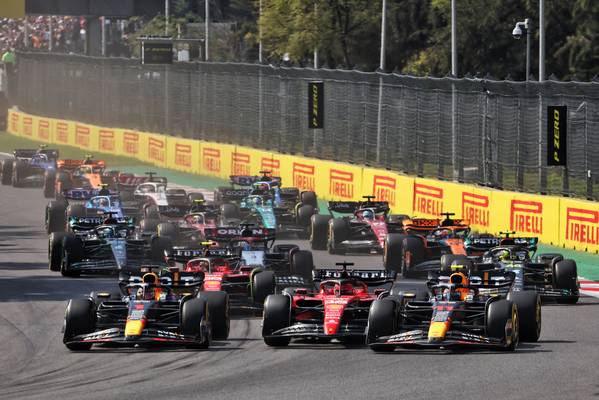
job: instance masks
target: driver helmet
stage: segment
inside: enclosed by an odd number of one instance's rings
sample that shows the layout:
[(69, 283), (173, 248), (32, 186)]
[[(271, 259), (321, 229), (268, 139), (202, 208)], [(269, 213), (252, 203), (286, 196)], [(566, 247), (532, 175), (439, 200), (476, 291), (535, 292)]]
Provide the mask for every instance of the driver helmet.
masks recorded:
[(262, 205), (262, 198), (258, 197), (256, 197), (253, 199), (253, 203), (258, 206)]
[(341, 295), (352, 295), (354, 292), (354, 288), (352, 284), (348, 282), (340, 284), (342, 285), (340, 289)]
[(509, 250), (505, 249), (501, 249), (497, 254), (497, 258), (500, 262), (501, 261), (509, 260), (510, 256), (510, 254)]
[(438, 238), (442, 238), (450, 236), (451, 232), (451, 230), (447, 229), (440, 229), (434, 232), (434, 236)]
[(198, 224), (202, 223), (202, 219), (200, 215), (196, 215), (192, 217), (192, 222), (196, 224)]
[(99, 236), (106, 239), (113, 238), (114, 236), (114, 232), (112, 228), (108, 227), (102, 227), (104, 228), (100, 228), (98, 231)]
[(371, 210), (364, 210), (362, 214), (363, 218), (367, 220), (373, 220), (374, 218), (374, 212)]
[(109, 207), (109, 203), (108, 199), (104, 198), (100, 198), (98, 203), (100, 207)]
[(265, 183), (263, 183), (259, 185), (259, 190), (261, 190), (263, 192), (267, 192), (269, 189), (269, 185)]
[(84, 160), (83, 163), (84, 165), (88, 165), (93, 164), (93, 156), (89, 155), (87, 155)]

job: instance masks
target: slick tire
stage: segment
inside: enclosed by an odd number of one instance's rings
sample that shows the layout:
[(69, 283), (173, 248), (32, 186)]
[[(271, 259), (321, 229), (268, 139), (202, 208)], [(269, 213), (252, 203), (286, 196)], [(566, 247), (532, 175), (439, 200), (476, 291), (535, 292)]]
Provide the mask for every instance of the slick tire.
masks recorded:
[(49, 235), (54, 232), (64, 232), (66, 228), (66, 206), (64, 202), (54, 200), (49, 203), (46, 208), (46, 218), (45, 223), (46, 227), (46, 231)]
[(184, 335), (199, 339), (197, 343), (192, 345), (188, 345), (189, 348), (201, 349), (205, 349), (209, 347), (211, 340), (211, 332), (209, 318), (209, 311), (207, 302), (203, 299), (195, 298), (184, 302), (181, 307), (181, 333)]
[(157, 228), (160, 223), (160, 219), (147, 219), (145, 218), (140, 221), (140, 227), (139, 225), (140, 230), (143, 234), (147, 234), (151, 235), (157, 233)]
[(22, 164), (18, 160), (14, 160), (12, 164), (12, 171), (11, 182), (13, 187), (18, 188), (23, 186), (22, 181), (23, 168)]
[(269, 337), (272, 333), (289, 326), (291, 322), (291, 318), (290, 297), (285, 295), (271, 295), (266, 298), (264, 305), (262, 333), (263, 339), (266, 345), (272, 347), (284, 347), (289, 345), (291, 338), (287, 337)]
[(55, 189), (56, 171), (54, 170), (47, 170), (44, 175), (44, 179), (43, 188), (44, 197), (50, 199), (55, 197), (56, 193), (55, 194)]
[(412, 278), (417, 276), (417, 272), (414, 270), (414, 266), (424, 261), (425, 255), (425, 251), (424, 244), (421, 238), (408, 236), (404, 239), (402, 247), (402, 274), (404, 278)]
[(86, 217), (87, 215), (87, 210), (84, 206), (79, 204), (74, 204), (76, 205), (71, 205), (67, 207), (66, 213), (67, 217), (67, 221), (70, 217)]
[(329, 215), (314, 214), (311, 218), (310, 225), (310, 239), (309, 239), (312, 250), (327, 250), (328, 233), (329, 227), (329, 221), (333, 218)]
[[(488, 305), (486, 312), (486, 331), (488, 336), (494, 338), (504, 340), (506, 344), (505, 350), (512, 351), (517, 347), (519, 340), (519, 318), (517, 308), (515, 304), (508, 300), (497, 300)], [(510, 319), (512, 322), (511, 332), (506, 332), (506, 324)]]
[(384, 244), (383, 261), (384, 267), (386, 271), (390, 271), (401, 272), (403, 242), (407, 235), (396, 233), (390, 233), (386, 236)]
[(313, 210), (318, 208), (318, 204), (317, 197), (316, 193), (312, 191), (305, 191), (301, 193), (300, 198), (302, 204), (312, 206)]
[(200, 292), (197, 298), (204, 300), (207, 303), (209, 312), (210, 320), (212, 328), (212, 338), (216, 340), (225, 340), (228, 338), (230, 330), (230, 312), (229, 295), (223, 291), (213, 291), (209, 292)]
[(311, 282), (313, 277), (314, 265), (313, 256), (311, 252), (306, 250), (299, 250), (291, 254), (291, 258), (290, 262), (291, 266), (291, 274), (303, 278), (307, 282)]
[(508, 293), (507, 299), (515, 303), (518, 309), (520, 328), (520, 342), (538, 342), (541, 332), (542, 319), (541, 312), (541, 300), (539, 295), (533, 291), (517, 291)]
[(63, 342), (68, 349), (74, 351), (86, 351), (91, 349), (92, 345), (91, 343), (67, 343), (73, 338), (79, 335), (91, 333), (94, 331), (95, 325), (95, 309), (91, 300), (87, 299), (71, 299), (68, 304), (65, 313)]
[(0, 171), (1, 173), (1, 184), (4, 185), (10, 185), (12, 181), (12, 170), (13, 164), (12, 160), (6, 159), (8, 160), (3, 160), (0, 165), (1, 169)]
[(307, 232), (309, 226), (310, 226), (312, 216), (315, 214), (315, 208), (310, 205), (305, 204), (307, 205), (301, 205), (297, 210), (297, 217), (296, 215), (298, 225), (305, 227)]
[(385, 336), (389, 336), (395, 333), (397, 324), (396, 302), (390, 299), (379, 299), (372, 302), (368, 316), (368, 322), (366, 332), (366, 345), (367, 343), (374, 352), (393, 352), (396, 347), (387, 345), (377, 345), (376, 343), (379, 338)]
[(328, 250), (330, 254), (345, 254), (345, 250), (341, 248), (340, 243), (344, 242), (349, 237), (350, 231), (348, 223), (345, 219), (340, 218), (336, 219), (329, 220), (329, 231), (328, 246)]
[(61, 268), (62, 257), (63, 253), (62, 248), (63, 238), (67, 235), (63, 232), (52, 232), (49, 237), (48, 258), (49, 270), (56, 272), (60, 272)]
[[(567, 259), (556, 262), (553, 266), (553, 271), (554, 285), (556, 289), (563, 289), (578, 292), (578, 284), (577, 265), (574, 260)], [(578, 303), (579, 297), (577, 295), (557, 300), (558, 302), (566, 304), (573, 304)]]
[(275, 292), (275, 276), (273, 271), (258, 271), (252, 274), (251, 284), (251, 288), (252, 300), (257, 304), (264, 304), (264, 302), (267, 297)]
[(466, 270), (470, 270), (472, 266), (472, 262), (468, 258), (467, 256), (463, 255), (446, 254), (441, 256), (440, 263), (440, 271), (443, 273), (448, 274), (452, 272), (452, 265), (462, 265)]
[(166, 254), (171, 252), (173, 245), (171, 239), (168, 237), (163, 237), (155, 236), (151, 238), (150, 256), (152, 261), (157, 262), (164, 262)]
[(62, 256), (60, 272), (64, 277), (75, 277), (80, 275), (80, 271), (75, 271), (71, 269), (72, 263), (79, 262), (84, 258), (84, 249), (82, 240), (72, 234), (65, 234), (62, 243)]
[(159, 237), (165, 237), (170, 239), (173, 241), (177, 239), (179, 235), (179, 231), (178, 226), (170, 222), (162, 222), (164, 223), (159, 223), (156, 230)]

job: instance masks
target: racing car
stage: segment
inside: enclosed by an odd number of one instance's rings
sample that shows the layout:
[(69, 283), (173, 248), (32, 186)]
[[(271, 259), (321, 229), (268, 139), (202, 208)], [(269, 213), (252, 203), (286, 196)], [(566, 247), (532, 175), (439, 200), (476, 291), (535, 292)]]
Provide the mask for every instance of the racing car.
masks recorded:
[(262, 228), (253, 228), (247, 225), (241, 229), (233, 228), (212, 228), (206, 230), (207, 238), (212, 240), (203, 244), (203, 248), (195, 248), (173, 247), (167, 256), (167, 261), (171, 267), (177, 267), (184, 272), (204, 272), (205, 278), (202, 290), (207, 291), (224, 290), (229, 294), (234, 308), (248, 310), (261, 310), (266, 297), (285, 287), (305, 285), (311, 281), (314, 265), (311, 252), (301, 250), (295, 245), (272, 245), (274, 239), (273, 232)]
[(465, 246), (465, 240), (469, 237), (471, 230), (467, 222), (460, 219), (453, 219), (453, 213), (444, 213), (445, 219), (407, 219), (403, 221), (403, 228), (400, 233), (392, 233), (387, 236), (384, 245), (384, 264), (387, 269), (401, 272), (404, 277), (426, 276), (428, 272), (438, 270), (444, 255), (467, 255), (467, 250)]
[(330, 341), (335, 339), (347, 344), (364, 343), (369, 311), (372, 302), (378, 297), (379, 291), (371, 292), (369, 287), (391, 284), (395, 278), (395, 273), (386, 271), (364, 270), (346, 270), (353, 263), (336, 263), (343, 269), (321, 269), (314, 271), (314, 280), (319, 285), (314, 288), (293, 288), (285, 289), (282, 294), (275, 294), (267, 297), (264, 306), (262, 336), (266, 345), (276, 347), (287, 346), (293, 338), (315, 339), (319, 341)]
[(511, 292), (516, 274), (499, 271), (494, 273), (484, 272), (478, 276), (468, 276), (462, 272), (453, 272), (446, 280), (436, 279), (427, 282), (430, 297), (426, 299), (416, 299), (413, 293), (392, 290), (372, 303), (369, 314), (366, 340), (371, 349), (377, 352), (385, 352), (394, 351), (396, 347), (415, 347), (444, 348), (462, 346), (471, 346), (513, 351), (521, 341), (538, 341), (541, 329), (541, 309), (539, 296), (533, 292), (519, 291)]
[(44, 194), (46, 198), (68, 199), (79, 200), (86, 200), (95, 195), (102, 194), (108, 194), (109, 189), (116, 194), (116, 182), (115, 177), (118, 171), (106, 171), (106, 166), (104, 161), (100, 160), (94, 160), (92, 155), (86, 155), (85, 159), (70, 159), (58, 160), (56, 170), (47, 172), (44, 179)]
[(537, 248), (538, 238), (530, 237), (510, 237), (515, 232), (506, 232), (504, 237), (473, 239), (467, 242), (467, 247), (474, 246), (479, 249), (485, 246), (491, 247), (482, 257), (472, 258), (474, 268), (487, 271), (500, 270), (513, 271), (516, 275), (515, 286), (517, 290), (532, 291), (539, 294), (542, 300), (573, 304), (577, 303), (580, 295), (576, 260), (566, 259), (560, 254), (554, 253), (540, 254), (535, 257), (535, 253)]
[(195, 199), (203, 199), (202, 193), (188, 193), (185, 189), (179, 188), (169, 188), (166, 183), (158, 181), (150, 181), (138, 185), (134, 192), (134, 200), (142, 210), (143, 219), (152, 220), (156, 227), (162, 221), (166, 221), (170, 219), (179, 219), (185, 215), (192, 205)]
[[(348, 252), (364, 252), (376, 254), (380, 254), (383, 250), (386, 236), (390, 233), (399, 231), (404, 227), (398, 218), (391, 219), (389, 215), (390, 208), (387, 201), (373, 201), (375, 196), (362, 196), (366, 201), (356, 202), (346, 202), (332, 201), (328, 202), (329, 215), (316, 214), (311, 218), (310, 241), (312, 250), (322, 250), (327, 249), (332, 254), (344, 254)], [(342, 218), (335, 218), (333, 213), (342, 214)]]
[(82, 274), (115, 273), (124, 270), (139, 268), (150, 261), (164, 263), (164, 249), (157, 240), (149, 242), (135, 235), (131, 221), (108, 218), (102, 224), (94, 227), (84, 226), (80, 230), (76, 225), (73, 232), (55, 232), (50, 235), (48, 252), (49, 260), (49, 269), (53, 271), (60, 271), (63, 276), (78, 276)]
[(297, 188), (289, 187), (281, 187), (281, 178), (271, 176), (269, 171), (259, 171), (263, 176), (242, 176), (234, 175), (230, 176), (231, 187), (219, 187), (215, 193), (215, 202), (221, 205), (221, 222), (227, 225), (235, 225), (240, 222), (251, 222), (267, 228), (276, 228), (279, 234), (295, 234), (302, 238), (307, 238), (310, 219), (318, 210), (317, 198), (315, 193), (311, 191), (301, 191)]
[(201, 284), (201, 276), (181, 274), (175, 283), (167, 277), (159, 278), (155, 273), (147, 273), (140, 279), (131, 278), (120, 283), (121, 293), (92, 293), (89, 297), (82, 299), (73, 299), (69, 301), (65, 313), (63, 342), (68, 349), (78, 351), (90, 350), (93, 344), (129, 346), (146, 345), (178, 345), (194, 348), (204, 349), (209, 347), (211, 340), (211, 322), (213, 318), (228, 318), (228, 315), (212, 315), (209, 300), (201, 296), (197, 297), (197, 289)]
[(38, 149), (16, 149), (13, 153), (14, 158), (2, 160), (0, 166), (1, 181), (3, 185), (7, 185), (11, 184), (15, 187), (21, 187), (27, 184), (40, 185), (44, 183), (45, 175), (49, 173), (55, 173), (57, 166), (57, 160), (59, 156), (59, 151), (55, 149), (48, 149), (45, 145), (41, 145)]

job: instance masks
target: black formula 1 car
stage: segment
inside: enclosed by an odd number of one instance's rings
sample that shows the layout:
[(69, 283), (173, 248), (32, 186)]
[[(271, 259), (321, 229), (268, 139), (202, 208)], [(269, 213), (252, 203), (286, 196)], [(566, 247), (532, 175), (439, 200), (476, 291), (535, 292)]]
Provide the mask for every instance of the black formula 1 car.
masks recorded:
[(520, 341), (537, 341), (541, 331), (541, 305), (539, 296), (533, 292), (512, 290), (516, 275), (510, 272), (497, 271), (493, 273), (487, 272), (477, 276), (456, 272), (445, 279), (433, 279), (427, 283), (430, 297), (417, 299), (414, 294), (393, 288), (389, 296), (383, 297), (373, 302), (368, 318), (367, 344), (376, 352), (387, 352), (399, 347), (423, 347), (444, 348), (462, 346), (469, 346), (504, 349), (510, 351), (515, 349)]
[(365, 336), (369, 310), (372, 302), (377, 298), (379, 292), (370, 290), (375, 286), (391, 285), (396, 275), (385, 271), (365, 270), (346, 270), (352, 263), (337, 263), (343, 269), (322, 269), (314, 271), (314, 280), (318, 285), (312, 288), (286, 288), (283, 293), (269, 296), (265, 301), (262, 334), (265, 343), (270, 346), (287, 346), (293, 338), (298, 338), (329, 341), (336, 339), (344, 343), (363, 344)]
[(49, 149), (44, 144), (38, 149), (17, 149), (13, 151), (14, 158), (0, 161), (0, 169), (1, 181), (3, 185), (7, 185), (11, 184), (15, 187), (21, 187), (27, 185), (35, 185), (40, 186), (44, 184), (45, 175), (49, 172), (55, 174), (57, 167), (57, 160), (59, 156), (59, 151), (55, 149)]
[[(205, 349), (209, 347), (212, 334), (212, 319), (227, 319), (224, 307), (210, 307), (210, 300), (198, 295), (198, 289), (202, 281), (201, 276), (181, 273), (175, 283), (168, 277), (159, 278), (155, 273), (147, 273), (140, 279), (129, 279), (120, 283), (122, 293), (93, 293), (87, 298), (69, 300), (65, 314), (63, 342), (69, 350), (90, 350), (93, 344), (128, 346), (149, 345), (179, 345), (195, 348)], [(222, 315), (213, 314), (215, 310), (221, 310)]]

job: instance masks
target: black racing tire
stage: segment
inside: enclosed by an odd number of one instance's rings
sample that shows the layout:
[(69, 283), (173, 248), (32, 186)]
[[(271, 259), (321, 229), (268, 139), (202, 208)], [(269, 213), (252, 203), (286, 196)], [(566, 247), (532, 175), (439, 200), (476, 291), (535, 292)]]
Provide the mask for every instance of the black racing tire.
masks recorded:
[(564, 259), (563, 255), (558, 253), (541, 253), (543, 254), (539, 254), (536, 258), (536, 262), (545, 264), (545, 265), (553, 267), (554, 264)]
[(179, 227), (173, 223), (171, 222), (162, 222), (157, 225), (156, 231), (158, 236), (161, 237), (166, 237), (171, 239), (172, 240), (176, 240), (179, 236)]
[(95, 308), (93, 302), (88, 299), (73, 299), (68, 302), (65, 314), (64, 323), (64, 329), (63, 342), (68, 349), (74, 351), (86, 351), (91, 349), (93, 343), (67, 343), (73, 338), (79, 335), (87, 334), (93, 332), (95, 328)]
[(61, 232), (54, 232), (49, 234), (48, 255), (48, 262), (49, 270), (56, 272), (58, 272), (61, 270), (61, 266), (63, 253), (62, 248), (63, 239), (67, 233)]
[(379, 344), (376, 343), (380, 337), (393, 335), (396, 331), (398, 324), (397, 320), (398, 316), (396, 309), (398, 305), (396, 302), (390, 299), (380, 299), (372, 302), (368, 316), (368, 322), (366, 330), (366, 345), (367, 343), (374, 352), (392, 352), (395, 350), (395, 346)]
[(11, 180), (12, 186), (16, 188), (21, 187), (23, 186), (22, 181), (23, 165), (20, 161), (16, 160), (14, 160), (12, 164), (12, 173)]
[(471, 267), (472, 263), (466, 255), (458, 254), (446, 254), (441, 256), (440, 261), (440, 271), (443, 273), (451, 273), (451, 265), (463, 265), (467, 269)]
[(218, 340), (225, 340), (228, 338), (230, 330), (230, 310), (229, 295), (223, 291), (205, 291), (199, 293), (197, 297), (206, 301), (208, 305), (210, 320), (212, 328), (212, 338)]
[(423, 240), (419, 237), (409, 236), (404, 239), (402, 247), (402, 266), (401, 271), (404, 278), (411, 278), (416, 276), (418, 274), (413, 269), (415, 265), (417, 265), (425, 260), (425, 250)]
[(405, 220), (409, 220), (411, 217), (409, 215), (401, 214), (390, 214), (388, 217), (388, 222), (393, 223), (400, 223), (404, 221)]
[(329, 234), (328, 243), (327, 247), (330, 254), (345, 254), (345, 249), (340, 247), (340, 243), (348, 239), (350, 232), (348, 221), (342, 218), (334, 218), (329, 221)]
[(406, 235), (397, 233), (388, 233), (385, 239), (383, 253), (383, 262), (385, 270), (390, 271), (401, 272), (403, 240), (407, 237)]
[(204, 195), (201, 193), (197, 193), (193, 192), (195, 193), (189, 193), (188, 195), (188, 199), (191, 204), (192, 204), (197, 200), (205, 200)]
[(516, 304), (519, 313), (520, 341), (525, 342), (538, 342), (541, 332), (542, 321), (541, 310), (541, 298), (535, 291), (515, 291), (508, 294), (507, 299)]
[(45, 199), (46, 198), (54, 198), (56, 194), (55, 191), (56, 171), (54, 170), (46, 170), (44, 174), (43, 191)]
[(291, 300), (289, 296), (277, 294), (278, 295), (269, 295), (264, 302), (264, 306), (262, 330), (263, 339), (266, 345), (273, 347), (284, 347), (290, 344), (291, 338), (289, 337), (267, 337), (272, 334), (272, 333), (290, 326), (291, 322)]
[(58, 172), (57, 177), (57, 181), (60, 187), (61, 191), (70, 190), (72, 187), (72, 182), (70, 176), (65, 172), (60, 171), (62, 172)]
[(395, 283), (390, 290), (390, 296), (399, 297), (405, 297), (406, 294), (414, 294), (413, 301), (429, 301), (430, 296), (430, 292), (426, 283), (404, 283), (400, 281)]
[(164, 262), (166, 253), (170, 253), (173, 247), (172, 240), (168, 237), (153, 236), (151, 240), (150, 253), (150, 257), (152, 261), (157, 262)]
[(298, 207), (296, 217), (298, 225), (305, 227), (307, 231), (311, 221), (311, 217), (315, 214), (315, 208), (309, 204), (305, 204)]
[(186, 336), (202, 339), (197, 343), (192, 345), (188, 345), (189, 348), (204, 349), (208, 348), (210, 346), (211, 338), (211, 331), (203, 338), (199, 338), (202, 334), (202, 325), (209, 325), (209, 320), (210, 316), (207, 302), (204, 299), (194, 298), (184, 302), (181, 307), (181, 333)]
[(140, 221), (140, 223), (139, 227), (142, 233), (147, 234), (156, 234), (157, 232), (157, 228), (160, 223), (160, 219), (149, 219), (145, 218)]
[(311, 217), (310, 226), (310, 239), (309, 239), (312, 250), (327, 250), (329, 223), (332, 217), (329, 215), (315, 214)]
[[(567, 259), (556, 262), (553, 266), (553, 275), (554, 287), (557, 289), (569, 290), (578, 293), (579, 288), (578, 283), (577, 265), (575, 261), (570, 259)], [(559, 299), (558, 297), (558, 302), (566, 304), (574, 304), (578, 302), (580, 296), (576, 295)]]
[(229, 203), (225, 203), (220, 206), (220, 208), (221, 216), (225, 219), (240, 219), (241, 217), (240, 211), (236, 204)]
[(313, 256), (311, 252), (306, 250), (299, 250), (291, 254), (291, 258), (290, 263), (291, 274), (297, 276), (304, 278), (307, 282), (311, 281), (313, 276), (314, 266)]
[(103, 291), (92, 291), (89, 296), (97, 306), (101, 302), (110, 300), (111, 301), (117, 301), (121, 300), (123, 296), (121, 292), (117, 291), (101, 292)]
[(78, 204), (74, 204), (76, 205), (69, 205), (66, 210), (67, 220), (71, 217), (86, 217), (88, 213), (87, 214), (87, 210), (84, 205)]
[(54, 232), (64, 232), (66, 229), (66, 203), (59, 201), (53, 200), (55, 201), (50, 201), (46, 208), (46, 215), (45, 220), (46, 232), (50, 234)]
[[(498, 300), (490, 303), (486, 310), (486, 330), (487, 336), (505, 341), (506, 345), (505, 350), (512, 351), (517, 347), (519, 340), (519, 319), (517, 307), (515, 304), (508, 300)], [(506, 324), (510, 319), (512, 322), (511, 334), (509, 339), (506, 334)], [(508, 345), (508, 340), (510, 341)]]
[(1, 181), (2, 185), (10, 185), (12, 181), (12, 174), (13, 160), (7, 159), (8, 160), (3, 160), (0, 165), (1, 169), (0, 168), (1, 176)]
[(313, 209), (318, 209), (318, 205), (317, 196), (315, 192), (311, 191), (305, 191), (300, 194), (300, 199), (302, 204), (307, 205), (309, 205), (313, 207)]
[(80, 271), (75, 271), (70, 268), (72, 263), (81, 261), (84, 257), (84, 246), (82, 240), (71, 233), (67, 233), (63, 238), (62, 247), (62, 257), (60, 271), (63, 276), (68, 277), (75, 277), (80, 275)]
[(274, 294), (275, 290), (275, 276), (273, 271), (256, 271), (252, 276), (251, 284), (251, 288), (252, 300), (257, 304), (263, 304), (268, 295)]

